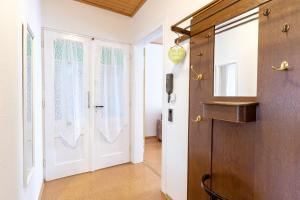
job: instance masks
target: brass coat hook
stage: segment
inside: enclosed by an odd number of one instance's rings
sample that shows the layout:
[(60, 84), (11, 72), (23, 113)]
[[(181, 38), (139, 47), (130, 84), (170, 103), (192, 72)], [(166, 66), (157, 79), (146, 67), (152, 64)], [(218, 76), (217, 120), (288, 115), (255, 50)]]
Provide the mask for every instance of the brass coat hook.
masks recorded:
[(193, 119), (193, 122), (198, 123), (199, 123), (203, 120), (202, 116), (198, 115), (194, 121)]
[(201, 51), (200, 52), (197, 56), (201, 57), (202, 56), (205, 54)]
[(287, 71), (289, 68), (289, 63), (286, 61), (284, 61), (282, 62), (280, 67), (276, 67), (272, 66), (272, 69), (276, 71)]
[(211, 31), (210, 33), (209, 31), (205, 36), (206, 38), (210, 38), (212, 35)]
[(193, 80), (200, 81), (198, 80), (203, 80), (203, 74), (201, 73), (196, 72), (193, 65), (191, 65), (191, 71), (193, 72), (194, 76), (192, 75)]
[(283, 24), (282, 29), (281, 29), (283, 33), (287, 33), (290, 29), (290, 25), (288, 23), (284, 23), (286, 24)]
[(263, 15), (267, 17), (270, 15), (271, 11), (272, 10), (268, 8), (264, 10)]

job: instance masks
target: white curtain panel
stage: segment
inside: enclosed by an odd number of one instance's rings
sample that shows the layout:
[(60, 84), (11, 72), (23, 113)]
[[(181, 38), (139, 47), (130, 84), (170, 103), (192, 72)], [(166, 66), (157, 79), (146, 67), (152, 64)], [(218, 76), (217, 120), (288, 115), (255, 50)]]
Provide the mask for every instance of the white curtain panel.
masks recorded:
[[(94, 56), (95, 54), (95, 102), (96, 108), (95, 123), (96, 130), (101, 134), (108, 143), (114, 143), (118, 138), (122, 132), (124, 128), (125, 124), (124, 125), (126, 114), (126, 109), (124, 108), (126, 100), (126, 91), (126, 85), (124, 81), (126, 81), (125, 70), (128, 66), (129, 52), (129, 48), (122, 45), (115, 44), (106, 42), (95, 41)], [(104, 106), (102, 107), (97, 107), (98, 106)]]
[(80, 42), (62, 39), (58, 39), (54, 41), (54, 45), (55, 75), (55, 85), (54, 83), (55, 91), (55, 130), (62, 138), (66, 143), (72, 147), (75, 147), (82, 131), (84, 123), (84, 83), (83, 54), (83, 43)]

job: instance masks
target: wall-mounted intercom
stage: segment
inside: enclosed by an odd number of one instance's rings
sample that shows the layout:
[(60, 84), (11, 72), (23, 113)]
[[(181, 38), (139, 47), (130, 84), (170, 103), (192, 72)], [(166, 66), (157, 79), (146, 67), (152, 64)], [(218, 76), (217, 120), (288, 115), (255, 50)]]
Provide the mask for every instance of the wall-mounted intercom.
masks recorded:
[(167, 74), (166, 75), (166, 91), (168, 95), (168, 103), (170, 103), (170, 96), (173, 92), (173, 83), (174, 75), (171, 73)]
[(173, 109), (168, 109), (168, 120), (169, 122), (173, 122)]

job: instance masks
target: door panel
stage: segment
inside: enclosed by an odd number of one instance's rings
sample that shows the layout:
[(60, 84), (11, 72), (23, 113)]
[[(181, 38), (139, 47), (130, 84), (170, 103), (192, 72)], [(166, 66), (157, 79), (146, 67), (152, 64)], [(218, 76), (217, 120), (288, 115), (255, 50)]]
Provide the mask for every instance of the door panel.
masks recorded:
[[(260, 200), (271, 199), (278, 200), (287, 199), (285, 200), (299, 199), (300, 193), (300, 155), (300, 137), (299, 133), (300, 113), (300, 78), (300, 60), (299, 56), (300, 48), (300, 5), (299, 0), (277, 0), (262, 6), (260, 17), (260, 36), (258, 91), (258, 97), (260, 105), (258, 116), (259, 117), (257, 134), (255, 140), (255, 200)], [(279, 67), (283, 61), (288, 61), (290, 66), (290, 70), (281, 72), (272, 70), (272, 66)], [(290, 24), (290, 30), (286, 33), (282, 33), (282, 28), (285, 23)], [(268, 8), (272, 10), (268, 17), (263, 15), (263, 11)]]
[(129, 162), (130, 160), (130, 153), (129, 114), (129, 46), (125, 45), (118, 45), (113, 43), (96, 41), (93, 44), (93, 61), (95, 82), (94, 83), (94, 119), (93, 150), (93, 170), (100, 169)]
[[(212, 98), (213, 58), (214, 40), (213, 36), (207, 37), (208, 33), (213, 33), (213, 29), (210, 29), (191, 38), (191, 66), (193, 66), (193, 70), (190, 70), (190, 81), (189, 114), (189, 139), (188, 162), (188, 200), (197, 200), (199, 199), (204, 200), (209, 199), (208, 195), (201, 189), (200, 185), (201, 179), (204, 174), (211, 174), (211, 130), (212, 122), (208, 119), (203, 119), (200, 123), (196, 123), (195, 120), (198, 115), (202, 115), (203, 111), (203, 106), (202, 102), (208, 101)], [(195, 73), (203, 73), (203, 80), (193, 80), (197, 77)]]
[[(44, 34), (44, 50), (45, 72), (45, 148), (46, 170), (46, 180), (51, 180), (63, 177), (85, 172), (89, 170), (89, 120), (87, 96), (88, 92), (88, 77), (89, 73), (88, 62), (88, 43), (87, 39), (76, 37), (71, 37), (68, 35), (45, 31)], [(68, 45), (72, 45), (73, 49), (68, 47)], [(68, 48), (72, 50), (64, 50)]]

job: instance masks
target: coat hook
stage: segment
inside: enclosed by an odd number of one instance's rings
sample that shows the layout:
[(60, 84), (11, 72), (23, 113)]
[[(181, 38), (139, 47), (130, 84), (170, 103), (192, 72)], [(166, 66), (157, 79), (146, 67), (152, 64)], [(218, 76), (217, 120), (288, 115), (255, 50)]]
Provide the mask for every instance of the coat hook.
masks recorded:
[(267, 17), (270, 15), (271, 11), (272, 10), (268, 8), (264, 10), (263, 15)]
[(205, 37), (208, 38), (210, 38), (212, 35), (212, 33), (210, 32), (208, 32)]
[(194, 121), (193, 119), (193, 122), (198, 123), (199, 123), (203, 120), (202, 116), (198, 115)]
[(286, 61), (284, 61), (282, 62), (280, 67), (276, 67), (272, 66), (272, 69), (276, 71), (285, 71), (289, 70), (289, 63)]
[(286, 23), (282, 26), (282, 31), (283, 33), (287, 33), (290, 29), (290, 25)]
[(203, 80), (203, 74), (201, 73), (196, 72), (193, 65), (191, 65), (191, 70), (194, 74), (194, 77), (192, 74), (192, 79), (196, 81)]
[(200, 57), (204, 55), (204, 54), (201, 50), (200, 53), (196, 56), (200, 56)]

